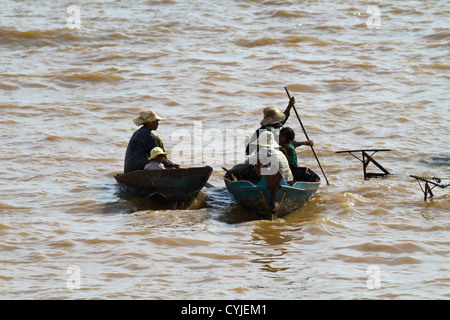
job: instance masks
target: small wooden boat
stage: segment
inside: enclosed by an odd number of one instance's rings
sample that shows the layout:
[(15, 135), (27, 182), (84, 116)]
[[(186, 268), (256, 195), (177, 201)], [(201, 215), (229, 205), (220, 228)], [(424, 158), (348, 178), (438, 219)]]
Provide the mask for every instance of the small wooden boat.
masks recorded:
[(124, 192), (146, 197), (158, 196), (166, 201), (173, 202), (185, 202), (197, 197), (200, 191), (206, 184), (213, 170), (209, 165), (204, 167), (197, 167), (161, 170), (138, 170), (127, 173), (122, 173), (115, 175), (115, 178)]
[(310, 169), (305, 167), (292, 168), (292, 172), (294, 176), (294, 182), (287, 183), (280, 173), (269, 176), (268, 175), (260, 177), (255, 173), (253, 165), (244, 164), (240, 164), (236, 166), (224, 176), (224, 181), (227, 188), (234, 197), (238, 203), (256, 214), (257, 218), (267, 219), (271, 219), (284, 216), (304, 206), (315, 194), (320, 184), (320, 177)]

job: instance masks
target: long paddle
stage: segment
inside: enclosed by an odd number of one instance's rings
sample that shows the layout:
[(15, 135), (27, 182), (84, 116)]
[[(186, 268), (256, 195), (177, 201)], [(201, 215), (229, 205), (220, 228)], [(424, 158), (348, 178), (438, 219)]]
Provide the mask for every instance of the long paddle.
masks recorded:
[[(306, 137), (307, 140), (310, 140), (304, 127), (296, 109), (295, 104), (294, 102), (292, 105), (298, 120)], [(327, 185), (329, 185), (328, 179), (327, 178), (322, 167), (318, 158), (312, 145), (311, 148), (311, 149), (315, 157), (322, 172), (326, 181)], [(290, 101), (291, 101), (291, 97), (287, 88), (286, 86), (285, 89)]]

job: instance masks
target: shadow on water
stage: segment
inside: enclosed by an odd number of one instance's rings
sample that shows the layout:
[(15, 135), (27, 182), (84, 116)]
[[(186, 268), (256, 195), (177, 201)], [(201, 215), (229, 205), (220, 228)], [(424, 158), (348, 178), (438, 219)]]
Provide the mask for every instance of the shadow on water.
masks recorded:
[(220, 217), (223, 213), (229, 209), (232, 204), (232, 199), (225, 188), (203, 188), (195, 199), (187, 202), (181, 203), (168, 202), (160, 197), (154, 196), (150, 198), (132, 194), (123, 191), (117, 183), (107, 183), (95, 185), (78, 186), (70, 190), (71, 193), (76, 195), (77, 201), (68, 203), (67, 206), (70, 206), (69, 212), (73, 213), (78, 212), (95, 212), (108, 215), (121, 214), (128, 214), (140, 211), (159, 211), (184, 210), (188, 211), (204, 209), (210, 209), (213, 217)]
[(125, 193), (121, 190), (118, 184), (114, 183), (108, 183), (104, 184), (83, 186), (77, 186), (69, 191), (75, 198), (68, 198), (65, 206), (68, 208), (65, 212), (72, 213), (78, 213), (85, 212), (98, 213), (107, 215), (124, 214), (133, 213), (139, 211), (155, 210), (162, 211), (186, 209), (187, 210), (195, 210), (207, 207), (206, 202), (206, 196), (204, 192), (200, 192), (198, 197), (188, 203), (184, 203), (184, 207), (180, 209), (180, 204), (167, 202), (163, 199), (153, 198), (148, 198)]
[(256, 220), (254, 214), (242, 207), (237, 204), (232, 196), (225, 187), (221, 188), (209, 188), (207, 191), (208, 199), (207, 203), (212, 210), (213, 215), (216, 220), (230, 224), (234, 224), (246, 222)]

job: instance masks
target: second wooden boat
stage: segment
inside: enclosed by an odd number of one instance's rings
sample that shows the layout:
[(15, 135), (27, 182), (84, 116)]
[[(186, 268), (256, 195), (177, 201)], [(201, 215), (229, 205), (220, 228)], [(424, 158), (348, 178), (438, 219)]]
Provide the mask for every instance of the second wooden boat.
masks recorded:
[(156, 195), (169, 202), (185, 202), (197, 197), (200, 191), (206, 184), (213, 170), (211, 166), (199, 167), (160, 170), (138, 170), (127, 173), (115, 174), (115, 178), (124, 192), (138, 195), (146, 197), (151, 197)]

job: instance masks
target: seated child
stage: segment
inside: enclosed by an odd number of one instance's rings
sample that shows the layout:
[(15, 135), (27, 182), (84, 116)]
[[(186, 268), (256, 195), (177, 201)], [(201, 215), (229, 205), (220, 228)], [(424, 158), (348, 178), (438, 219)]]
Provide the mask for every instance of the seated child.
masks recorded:
[(286, 156), (291, 167), (297, 167), (297, 156), (296, 151), (292, 143), (294, 141), (295, 137), (295, 133), (293, 129), (289, 127), (285, 127), (280, 130), (279, 140), (280, 144), (280, 149)]
[(165, 169), (164, 165), (163, 164), (164, 157), (167, 155), (162, 148), (158, 147), (156, 147), (151, 150), (150, 157), (147, 159), (149, 160), (147, 164), (144, 168), (144, 170), (154, 170)]

